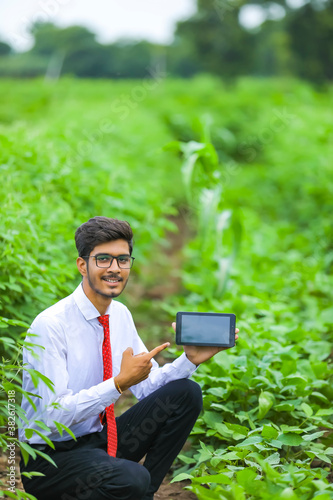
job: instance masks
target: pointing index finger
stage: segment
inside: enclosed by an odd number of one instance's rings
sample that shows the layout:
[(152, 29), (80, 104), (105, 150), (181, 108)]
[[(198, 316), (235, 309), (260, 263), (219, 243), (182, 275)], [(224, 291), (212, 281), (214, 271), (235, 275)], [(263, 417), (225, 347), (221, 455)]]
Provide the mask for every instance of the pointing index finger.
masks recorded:
[(167, 342), (163, 344), (159, 346), (158, 346), (153, 349), (148, 353), (147, 352), (149, 359), (150, 359), (157, 355), (157, 354), (163, 350), (167, 347), (171, 345), (169, 344), (171, 343)]

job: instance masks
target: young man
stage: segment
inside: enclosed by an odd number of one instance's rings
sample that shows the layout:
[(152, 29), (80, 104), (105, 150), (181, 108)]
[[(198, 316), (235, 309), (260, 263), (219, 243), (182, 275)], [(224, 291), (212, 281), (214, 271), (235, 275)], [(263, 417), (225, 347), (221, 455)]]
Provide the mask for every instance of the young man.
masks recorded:
[[(184, 346), (184, 353), (172, 363), (159, 367), (153, 357), (169, 345), (165, 343), (148, 352), (137, 333), (130, 313), (126, 307), (113, 299), (119, 296), (126, 286), (132, 265), (133, 234), (128, 222), (102, 217), (94, 217), (77, 229), (75, 239), (78, 252), (77, 265), (83, 281), (72, 294), (39, 314), (28, 331), (36, 335), (34, 342), (42, 347), (34, 349), (39, 356), (24, 350), (24, 362), (50, 379), (54, 385), (53, 392), (41, 381), (36, 390), (28, 371), (24, 371), (23, 382), (24, 390), (38, 395), (32, 398), (37, 408), (36, 412), (27, 400), (23, 399), (22, 406), (30, 422), (28, 427), (34, 430), (29, 441), (25, 433), (26, 423), (20, 431), (20, 441), (27, 441), (36, 451), (48, 454), (55, 463), (56, 467), (39, 454), (25, 466), (21, 459), (21, 472), (37, 471), (45, 476), (22, 477), (25, 490), (41, 500), (117, 500), (147, 500), (153, 498), (169, 468), (185, 442), (201, 410), (202, 400), (200, 386), (188, 379), (199, 365), (217, 353), (219, 348)], [(130, 389), (139, 402), (115, 420), (113, 406), (125, 389)], [(55, 421), (67, 427), (76, 435), (76, 441), (65, 431), (61, 434)], [(41, 432), (53, 442), (54, 449), (46, 444), (37, 432)], [(50, 430), (41, 429), (39, 422), (46, 424)], [(137, 463), (145, 456), (143, 465)]]

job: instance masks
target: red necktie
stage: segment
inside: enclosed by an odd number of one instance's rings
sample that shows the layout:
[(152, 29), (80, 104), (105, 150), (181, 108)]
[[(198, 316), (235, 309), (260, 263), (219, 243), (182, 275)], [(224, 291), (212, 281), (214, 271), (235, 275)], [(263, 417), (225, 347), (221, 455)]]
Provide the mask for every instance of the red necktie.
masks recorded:
[[(104, 337), (102, 350), (103, 356), (103, 379), (104, 381), (112, 377), (112, 364), (111, 345), (110, 340), (109, 319), (109, 315), (105, 315), (97, 318), (100, 323), (102, 324), (104, 332)], [(117, 448), (117, 433), (116, 422), (114, 414), (114, 404), (112, 404), (105, 408), (105, 412), (107, 427), (107, 453), (111, 456), (116, 456)]]

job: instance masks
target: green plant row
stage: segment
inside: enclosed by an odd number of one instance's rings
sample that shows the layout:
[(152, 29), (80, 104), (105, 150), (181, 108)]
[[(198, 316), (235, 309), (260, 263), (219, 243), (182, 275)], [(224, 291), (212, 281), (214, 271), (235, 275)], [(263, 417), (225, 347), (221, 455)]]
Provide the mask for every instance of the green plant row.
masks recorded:
[[(299, 168), (291, 169), (286, 165), (273, 165), (269, 177), (263, 176), (263, 164), (255, 164), (247, 174), (243, 164), (234, 185), (227, 186), (228, 203), (222, 195), (223, 183), (218, 182), (226, 165), (217, 161), (212, 143), (178, 143), (184, 157), (183, 170), (185, 187), (190, 187), (192, 223), (196, 228), (195, 236), (184, 249), (186, 258), (182, 275), (185, 293), (175, 298), (174, 305), (165, 307), (172, 315), (178, 310), (194, 310), (236, 313), (240, 336), (236, 349), (216, 355), (211, 362), (200, 367), (195, 377), (203, 389), (204, 410), (192, 433), (193, 451), (178, 458), (182, 464), (173, 481), (191, 480), (190, 489), (201, 499), (251, 500), (288, 498), (293, 500), (332, 499), (333, 413), (333, 374), (332, 353), (333, 325), (332, 232), (329, 212), (333, 201), (326, 204), (333, 187), (328, 165), (323, 165), (320, 175), (326, 180), (322, 185), (307, 185), (313, 175), (314, 164), (304, 166), (301, 177)], [(282, 200), (290, 198), (296, 185), (300, 191), (310, 190), (307, 200), (295, 200), (286, 211)], [(242, 200), (244, 206), (232, 224), (237, 198)], [(274, 182), (279, 182), (280, 191), (275, 195)]]

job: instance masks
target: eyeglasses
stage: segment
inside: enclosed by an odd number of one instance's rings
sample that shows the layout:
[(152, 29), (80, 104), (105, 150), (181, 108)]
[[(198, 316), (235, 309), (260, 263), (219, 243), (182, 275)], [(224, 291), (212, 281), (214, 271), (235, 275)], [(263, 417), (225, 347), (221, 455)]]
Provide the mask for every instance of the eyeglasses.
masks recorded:
[(132, 266), (135, 259), (136, 258), (126, 255), (113, 256), (108, 254), (96, 254), (98, 255), (84, 256), (83, 257), (83, 258), (87, 258), (91, 257), (95, 258), (96, 264), (97, 267), (104, 268), (109, 268), (112, 264), (114, 259), (116, 259), (119, 268), (122, 269), (130, 269)]

